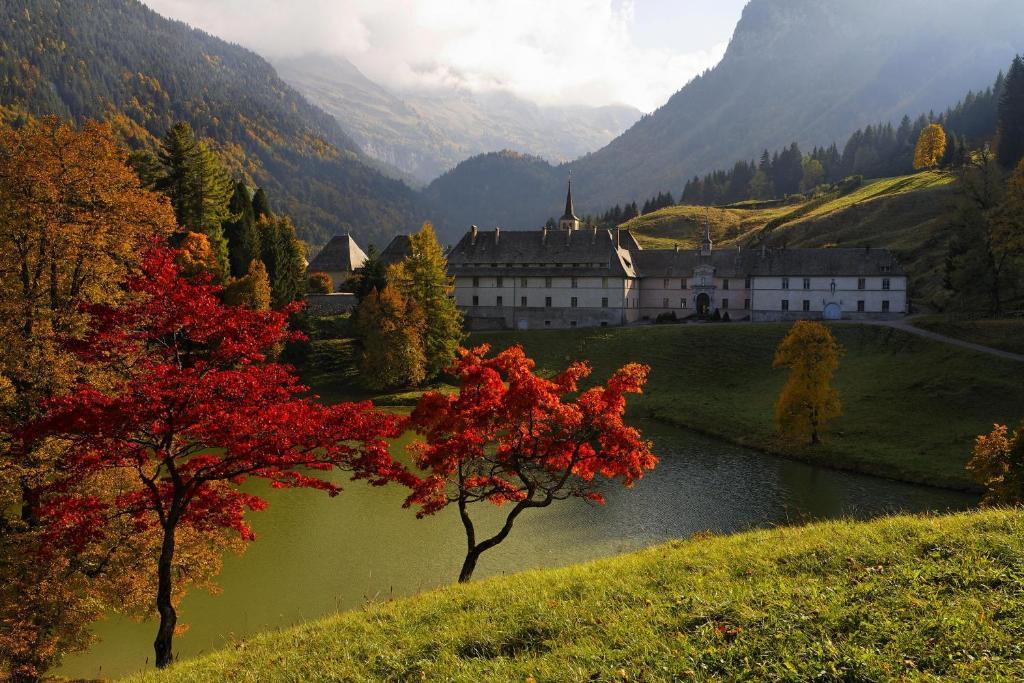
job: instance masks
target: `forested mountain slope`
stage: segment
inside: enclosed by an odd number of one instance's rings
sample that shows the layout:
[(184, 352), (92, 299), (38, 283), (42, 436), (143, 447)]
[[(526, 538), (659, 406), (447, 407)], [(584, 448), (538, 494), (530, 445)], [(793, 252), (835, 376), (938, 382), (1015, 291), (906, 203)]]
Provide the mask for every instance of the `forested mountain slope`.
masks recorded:
[(239, 173), (275, 197), (275, 209), (293, 216), (302, 237), (316, 245), (349, 226), (360, 241), (385, 242), (393, 233), (409, 230), (427, 216), (420, 197), (403, 184), (372, 169), (358, 148), (332, 117), (307, 102), (279, 78), (268, 62), (252, 52), (156, 14), (136, 0), (6, 0), (0, 4), (0, 106), (8, 119), (22, 110), (34, 115), (53, 113), (76, 120), (88, 118), (107, 119), (130, 145), (150, 148), (176, 120), (188, 121), (198, 134), (215, 140), (220, 154)]
[[(777, 149), (796, 140), (804, 150), (845, 140), (856, 128), (947, 108), (970, 90), (980, 91), (1024, 49), (1024, 13), (1018, 0), (858, 0), (753, 0), (746, 7), (722, 63), (685, 86), (663, 106), (600, 150), (571, 163), (577, 207), (582, 213), (597, 213), (616, 203), (646, 198), (666, 189), (678, 195), (688, 179), (742, 159), (757, 159), (764, 149)], [(558, 209), (568, 167), (548, 168), (551, 189), (526, 204), (504, 200), (503, 191), (526, 171), (521, 158), (491, 157), (484, 180), (475, 173), (478, 168), (458, 168), (429, 188), (446, 210), (464, 205), (466, 194), (490, 208), (504, 226), (532, 227)]]
[(600, 148), (640, 118), (640, 111), (623, 105), (595, 107), (576, 105), (542, 107), (505, 92), (479, 93), (451, 90), (412, 92), (394, 92), (370, 80), (342, 56), (310, 55), (274, 62), (279, 74), (311, 101), (333, 115), (367, 154), (427, 183), (470, 156), (508, 148), (542, 157), (557, 164)]

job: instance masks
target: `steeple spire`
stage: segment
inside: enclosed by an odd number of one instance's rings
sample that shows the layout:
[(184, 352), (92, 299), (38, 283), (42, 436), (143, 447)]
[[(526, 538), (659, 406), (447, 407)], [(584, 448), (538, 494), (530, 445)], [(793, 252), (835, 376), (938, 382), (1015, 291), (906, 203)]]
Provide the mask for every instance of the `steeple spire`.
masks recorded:
[(564, 215), (559, 219), (559, 227), (568, 230), (575, 230), (580, 228), (580, 219), (575, 215), (571, 187), (571, 172), (570, 170)]

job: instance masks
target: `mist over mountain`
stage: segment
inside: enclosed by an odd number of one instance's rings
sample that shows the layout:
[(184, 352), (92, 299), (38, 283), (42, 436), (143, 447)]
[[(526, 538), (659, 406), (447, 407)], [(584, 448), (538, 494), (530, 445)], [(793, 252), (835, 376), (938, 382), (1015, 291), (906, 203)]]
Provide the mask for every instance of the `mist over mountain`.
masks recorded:
[(34, 115), (55, 114), (78, 121), (88, 118), (108, 120), (121, 138), (134, 147), (154, 148), (165, 131), (177, 121), (187, 121), (199, 135), (212, 139), (218, 152), (236, 174), (265, 189), (275, 209), (294, 218), (301, 237), (317, 245), (350, 227), (361, 241), (386, 242), (393, 234), (415, 228), (428, 215), (421, 197), (404, 184), (382, 175), (332, 117), (314, 106), (281, 79), (269, 63), (251, 51), (163, 17), (135, 0), (5, 0), (0, 7), (0, 113), (12, 118), (22, 111)]
[[(455, 221), (465, 222), (465, 206), (486, 206), (486, 220), (510, 227), (531, 227), (559, 212), (564, 196), (564, 180), (571, 166), (578, 212), (598, 212), (613, 204), (643, 198), (667, 189), (678, 195), (688, 178), (796, 141), (805, 149), (842, 140), (860, 126), (946, 108), (970, 89), (981, 90), (1024, 49), (1024, 14), (1019, 0), (859, 0), (753, 0), (746, 7), (721, 64), (687, 84), (664, 105), (603, 148), (560, 167), (545, 167), (513, 155), (495, 155), (463, 164), (431, 184), (427, 191)], [(526, 203), (506, 194), (521, 178), (547, 174), (549, 188)]]
[(312, 102), (331, 114), (369, 156), (427, 183), (472, 155), (508, 149), (560, 163), (601, 148), (641, 117), (641, 111), (625, 105), (593, 107), (582, 104), (543, 107), (503, 91), (473, 93), (465, 90), (427, 90), (396, 93), (372, 81), (342, 56), (310, 55), (274, 61), (280, 76)]

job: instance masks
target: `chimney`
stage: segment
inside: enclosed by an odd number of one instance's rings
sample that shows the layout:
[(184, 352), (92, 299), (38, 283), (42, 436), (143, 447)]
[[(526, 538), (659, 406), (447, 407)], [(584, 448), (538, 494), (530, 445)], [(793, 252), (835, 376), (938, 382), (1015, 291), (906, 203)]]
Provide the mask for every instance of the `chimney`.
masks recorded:
[(479, 231), (477, 225), (471, 225), (471, 246), (475, 246)]
[(596, 244), (598, 230), (597, 226), (592, 229), (592, 238), (591, 242), (592, 244)]
[(569, 246), (571, 242), (571, 238), (573, 231), (574, 230), (567, 230), (566, 233), (566, 246)]
[(548, 237), (548, 228), (545, 226), (542, 230), (542, 245), (546, 245), (547, 235)]
[(621, 231), (617, 226), (615, 229), (615, 245), (617, 249), (620, 248), (620, 241)]
[(496, 246), (499, 242), (500, 236), (500, 227), (496, 227), (495, 230), (494, 241)]
[(674, 250), (676, 254), (678, 254), (680, 249), (678, 243), (675, 243), (674, 246)]
[(766, 244), (762, 243), (761, 248), (761, 257), (762, 259), (766, 258), (767, 252)]

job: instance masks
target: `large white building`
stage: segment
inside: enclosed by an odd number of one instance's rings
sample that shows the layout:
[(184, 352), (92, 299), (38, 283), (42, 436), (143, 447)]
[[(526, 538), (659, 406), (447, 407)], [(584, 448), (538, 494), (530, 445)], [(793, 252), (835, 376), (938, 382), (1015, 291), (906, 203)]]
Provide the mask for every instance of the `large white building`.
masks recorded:
[(680, 318), (728, 313), (731, 320), (774, 321), (802, 319), (871, 319), (899, 317), (908, 311), (907, 276), (887, 249), (858, 248), (715, 250), (707, 230), (698, 249), (642, 249), (628, 230), (582, 229), (573, 209), (570, 186), (559, 228), (524, 231), (471, 229), (448, 254), (449, 270), (455, 278), (455, 297), (471, 329), (531, 329), (622, 325), (671, 313)]

